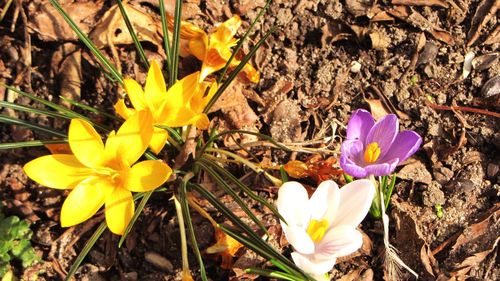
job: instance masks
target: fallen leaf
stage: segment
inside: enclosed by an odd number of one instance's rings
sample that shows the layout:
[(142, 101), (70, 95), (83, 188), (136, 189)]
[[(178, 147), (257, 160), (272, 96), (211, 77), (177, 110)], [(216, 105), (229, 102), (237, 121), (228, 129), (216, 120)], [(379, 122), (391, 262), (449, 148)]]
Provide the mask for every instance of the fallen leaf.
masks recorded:
[(399, 5), (418, 6), (436, 6), (444, 8), (448, 8), (448, 4), (445, 2), (447, 1), (435, 0), (391, 0), (392, 5)]
[[(113, 45), (124, 45), (133, 44), (133, 40), (128, 30), (118, 5), (114, 5), (108, 10), (106, 12), (89, 35), (90, 38), (98, 48), (110, 47), (113, 48)], [(123, 3), (126, 12), (139, 40), (149, 42), (155, 45), (158, 49), (158, 53), (164, 54), (162, 44), (163, 40), (161, 35), (162, 33), (161, 23), (160, 22), (141, 10), (127, 3)]]
[(472, 60), (472, 66), (475, 70), (480, 71), (488, 69), (496, 63), (500, 57), (500, 53), (496, 52), (498, 53), (492, 53), (486, 54), (476, 57)]
[(423, 16), (415, 10), (405, 6), (395, 6), (394, 8), (390, 8), (386, 10), (389, 14), (406, 22), (413, 26), (418, 28), (423, 31), (428, 33), (438, 40), (450, 45), (454, 45), (454, 40), (451, 34), (444, 30), (437, 27)]
[[(49, 1), (30, 1), (28, 8), (28, 15), (30, 19), (28, 23), (28, 28), (38, 36), (43, 41), (75, 41), (79, 39), (70, 26), (66, 22), (60, 14)], [(62, 7), (81, 30), (84, 34), (88, 34), (95, 17), (103, 7), (104, 1), (100, 0), (96, 1), (75, 1), (77, 2), (67, 1), (59, 1)]]
[(500, 43), (500, 25), (498, 25), (490, 34), (483, 43), (486, 45), (492, 45), (490, 44)]
[(476, 42), (479, 37), (480, 33), (482, 29), (496, 13), (500, 6), (500, 1), (496, 0), (483, 0), (478, 6), (474, 15), (471, 22), (471, 26), (468, 33), (467, 38), (467, 46), (471, 46)]

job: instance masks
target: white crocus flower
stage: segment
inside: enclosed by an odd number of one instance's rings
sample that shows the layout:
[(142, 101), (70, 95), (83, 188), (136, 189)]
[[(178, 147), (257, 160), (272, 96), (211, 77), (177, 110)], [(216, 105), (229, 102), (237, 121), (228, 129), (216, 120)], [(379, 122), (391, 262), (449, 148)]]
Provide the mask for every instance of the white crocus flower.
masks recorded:
[(360, 248), (362, 244), (362, 235), (356, 228), (368, 213), (375, 191), (374, 184), (370, 180), (362, 179), (351, 182), (340, 189), (336, 183), (330, 180), (322, 182), (310, 199), (305, 188), (299, 182), (287, 182), (279, 189), (277, 204), (278, 210), (287, 223), (280, 221), (283, 231), (288, 241), (293, 247), (295, 251), (291, 254), (296, 265), (303, 270), (319, 280), (325, 280), (327, 274), (333, 267), (337, 257), (348, 255)]

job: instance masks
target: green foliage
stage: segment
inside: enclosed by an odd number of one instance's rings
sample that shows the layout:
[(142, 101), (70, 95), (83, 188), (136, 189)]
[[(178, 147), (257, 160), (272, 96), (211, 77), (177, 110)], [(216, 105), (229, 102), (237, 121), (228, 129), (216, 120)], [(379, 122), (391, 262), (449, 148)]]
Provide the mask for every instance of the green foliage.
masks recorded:
[(32, 235), (32, 232), (27, 221), (25, 220), (21, 220), (16, 216), (5, 217), (0, 211), (0, 277), (6, 274), (9, 268), (11, 260), (16, 259), (22, 262), (22, 267), (27, 267), (31, 265), (39, 259), (30, 243), (30, 239)]

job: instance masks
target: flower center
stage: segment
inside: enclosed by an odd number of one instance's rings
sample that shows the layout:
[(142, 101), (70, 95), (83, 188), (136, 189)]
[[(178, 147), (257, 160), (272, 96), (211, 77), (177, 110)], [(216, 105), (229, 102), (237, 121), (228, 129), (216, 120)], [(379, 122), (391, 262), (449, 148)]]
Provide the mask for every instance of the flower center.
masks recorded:
[(312, 219), (309, 224), (308, 229), (307, 227), (307, 232), (311, 238), (314, 242), (318, 242), (322, 240), (327, 230), (329, 225), (327, 220), (325, 219), (319, 221), (314, 219)]
[(375, 162), (379, 157), (381, 152), (380, 148), (377, 142), (373, 142), (369, 144), (368, 144), (365, 150), (364, 157), (365, 162), (370, 164)]

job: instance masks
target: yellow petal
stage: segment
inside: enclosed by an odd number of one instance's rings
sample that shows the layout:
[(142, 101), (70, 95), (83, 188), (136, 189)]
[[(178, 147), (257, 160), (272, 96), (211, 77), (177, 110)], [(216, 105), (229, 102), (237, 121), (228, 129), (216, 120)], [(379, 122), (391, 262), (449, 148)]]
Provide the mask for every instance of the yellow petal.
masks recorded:
[(145, 151), (150, 143), (153, 131), (153, 126), (151, 113), (147, 110), (139, 111), (124, 122), (115, 135), (110, 134), (106, 143), (106, 155), (112, 155), (125, 161), (130, 165), (136, 162)]
[(134, 213), (135, 206), (133, 201), (131, 192), (123, 188), (115, 188), (112, 194), (107, 197), (105, 203), (105, 212), (106, 222), (108, 227), (110, 231), (118, 235), (123, 235), (124, 232), (132, 217)]
[(189, 99), (196, 93), (198, 86), (198, 78), (199, 72), (196, 72), (185, 77), (179, 81), (178, 81), (167, 91), (167, 98), (159, 110), (159, 114), (155, 120), (159, 124), (171, 127), (177, 127), (187, 125), (187, 121), (192, 119), (195, 114), (188, 107)]
[(199, 114), (195, 124), (196, 127), (201, 130), (205, 130), (209, 128), (210, 121), (209, 120), (207, 115), (205, 114)]
[(92, 177), (81, 182), (73, 189), (64, 202), (61, 211), (61, 226), (66, 227), (78, 224), (92, 217), (102, 206), (107, 198), (113, 191), (114, 187), (109, 182), (98, 177)]
[(166, 91), (167, 93), (165, 81), (159, 65), (157, 61), (153, 60), (150, 67), (147, 75), (145, 87), (144, 92), (144, 96), (146, 101), (149, 105), (151, 109), (157, 108), (166, 97)]
[(163, 148), (167, 141), (168, 136), (168, 132), (165, 130), (161, 128), (155, 127), (153, 131), (153, 135), (149, 146), (153, 153), (158, 154)]
[(201, 61), (203, 61), (205, 57), (205, 53), (207, 48), (208, 48), (208, 39), (206, 35), (204, 35), (204, 36), (190, 40), (188, 44), (189, 52), (194, 56)]
[(223, 68), (227, 62), (227, 61), (216, 48), (215, 48), (210, 47), (207, 51), (205, 58), (203, 62), (200, 76), (199, 81), (203, 81), (207, 76)]
[(169, 166), (160, 160), (145, 160), (147, 161), (142, 161), (132, 166), (128, 173), (124, 183), (124, 187), (131, 191), (136, 192), (144, 192), (152, 190), (160, 186), (167, 181), (171, 174), (172, 170)]
[(242, 72), (248, 80), (253, 83), (258, 83), (260, 79), (260, 74), (251, 64), (247, 63), (244, 67), (242, 71)]
[[(206, 34), (204, 31), (195, 25), (191, 23), (185, 21), (181, 21), (181, 31), (180, 29), (181, 34), (180, 35), (182, 39), (186, 39), (191, 40), (189, 39), (199, 38)], [(174, 20), (172, 17), (169, 17), (169, 28), (171, 27), (173, 30)]]
[(147, 105), (141, 85), (138, 84), (135, 80), (131, 79), (124, 79), (124, 87), (131, 102), (133, 107), (137, 110), (141, 110), (146, 109)]
[(228, 43), (232, 40), (236, 33), (242, 22), (240, 17), (236, 15), (235, 15), (217, 27), (216, 31), (211, 35), (210, 40), (216, 40), (222, 43)]
[(104, 150), (104, 145), (100, 136), (95, 130), (90, 123), (82, 119), (72, 119), (69, 128), (68, 136), (69, 144), (73, 153), (82, 164), (88, 167), (97, 167), (101, 163)]
[(40, 184), (51, 188), (60, 189), (72, 189), (80, 182), (93, 174), (92, 170), (84, 166), (78, 161), (74, 155), (66, 154), (55, 154), (53, 155), (48, 155), (37, 158), (27, 163), (23, 168), (28, 177)]
[(124, 99), (119, 99), (115, 105), (114, 104), (114, 108), (118, 115), (122, 117), (122, 118), (126, 120), (127, 119), (134, 114), (135, 114), (136, 110), (134, 109), (128, 108), (125, 103)]

